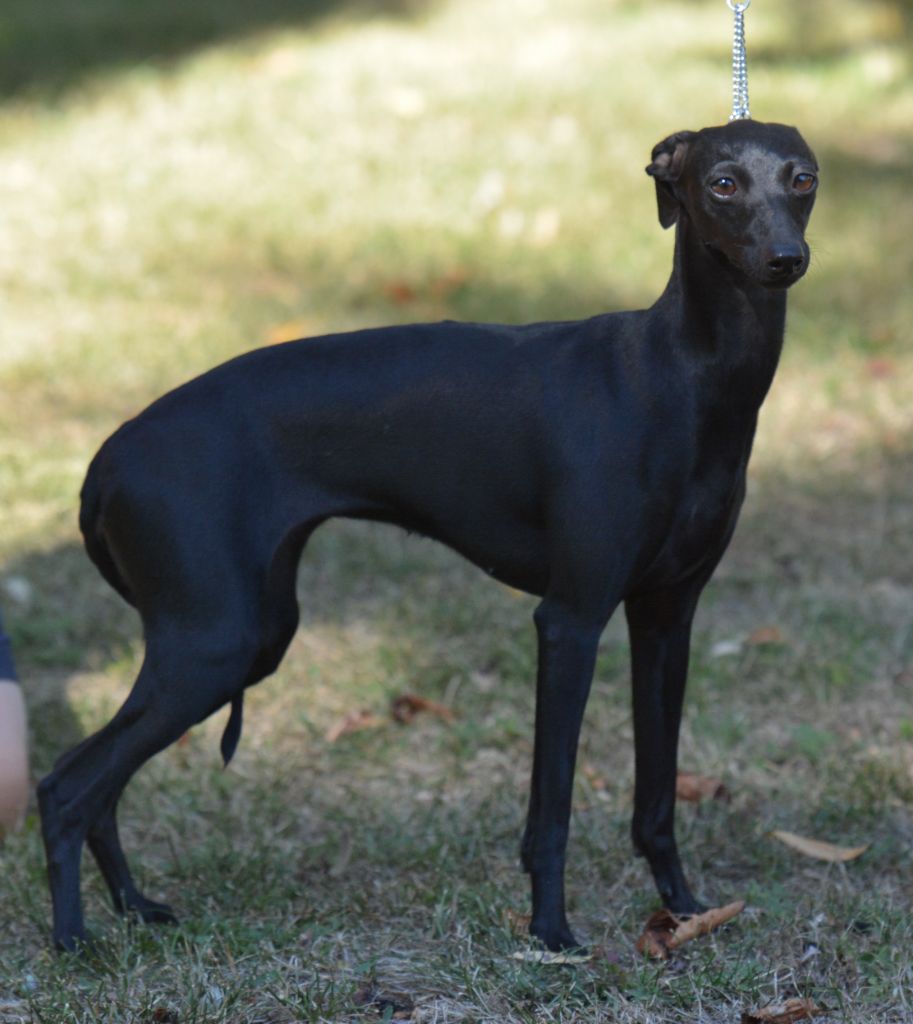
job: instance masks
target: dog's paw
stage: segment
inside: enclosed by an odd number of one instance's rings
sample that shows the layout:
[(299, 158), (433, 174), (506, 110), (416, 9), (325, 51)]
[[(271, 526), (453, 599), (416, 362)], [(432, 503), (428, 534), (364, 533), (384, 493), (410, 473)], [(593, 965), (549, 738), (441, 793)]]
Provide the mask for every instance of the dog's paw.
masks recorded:
[(551, 952), (573, 952), (582, 956), (587, 955), (587, 948), (577, 941), (566, 923), (557, 926), (539, 925), (534, 922), (530, 924), (529, 932), (532, 937), (538, 940)]
[(53, 945), (56, 952), (66, 954), (72, 954), (85, 957), (91, 955), (96, 949), (96, 941), (89, 938), (85, 931), (81, 929), (79, 931), (54, 933)]
[(179, 920), (170, 906), (150, 900), (145, 898), (130, 905), (127, 909), (130, 914), (146, 924), (163, 925), (177, 925)]
[(685, 918), (705, 913), (709, 908), (689, 894), (687, 898), (683, 898), (678, 900), (671, 900), (667, 903), (667, 907), (676, 917)]

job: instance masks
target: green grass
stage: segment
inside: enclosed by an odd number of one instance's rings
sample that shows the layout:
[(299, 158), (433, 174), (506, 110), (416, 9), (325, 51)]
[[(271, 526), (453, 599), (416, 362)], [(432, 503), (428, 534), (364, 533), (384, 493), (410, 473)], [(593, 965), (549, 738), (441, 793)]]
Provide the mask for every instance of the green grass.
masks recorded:
[[(632, 945), (656, 900), (645, 866), (629, 852), (632, 766), (626, 643), (619, 621), (606, 631), (582, 740), (568, 874), (571, 919), (579, 935), (608, 954), (586, 967), (538, 967), (509, 959), (520, 944), (505, 918), (528, 909), (527, 883), (516, 867), (530, 761), (534, 657), (530, 599), (499, 587), (433, 544), (366, 524), (330, 524), (315, 536), (300, 571), (302, 626), (277, 676), (251, 692), (242, 746), (227, 772), (218, 763), (221, 715), (151, 762), (128, 789), (119, 817), (137, 875), (151, 895), (173, 900), (184, 922), (178, 931), (131, 930), (112, 916), (94, 868), (85, 865), (85, 908), (99, 948), (85, 961), (53, 957), (37, 817), (0, 850), (0, 1022), (192, 1022), (379, 1021), (410, 1005), (417, 1021), (723, 1023), (778, 996), (809, 995), (830, 1009), (829, 1022), (913, 1022), (911, 845), (913, 841), (913, 295), (913, 93), (909, 4), (839, 0), (827, 10), (768, 0), (747, 15), (752, 108), (758, 118), (798, 123), (822, 162), (822, 188), (811, 231), (815, 265), (792, 295), (785, 361), (762, 417), (743, 522), (699, 612), (681, 766), (724, 778), (733, 802), (679, 810), (680, 839), (691, 880), (709, 903), (745, 897), (749, 909), (722, 932), (690, 945), (666, 967), (640, 961)], [(2, 188), (0, 386), (0, 603), (16, 644), (30, 710), (36, 779), (62, 750), (105, 721), (129, 690), (142, 652), (137, 620), (88, 565), (74, 528), (77, 496), (86, 462), (108, 432), (166, 388), (246, 348), (294, 335), (437, 317), (514, 321), (574, 317), (652, 302), (669, 272), (671, 237), (660, 232), (645, 167), (652, 145), (671, 131), (726, 119), (730, 17), (720, 2), (386, 2), (212, 3), (10, 0), (0, 13), (0, 184)], [(384, 715), (391, 697), (408, 689), (450, 704), (459, 716), (452, 726), (427, 716), (326, 741), (327, 727), (359, 707)], [(871, 849), (857, 862), (835, 867), (804, 860), (769, 838), (775, 827)], [(781, 642), (750, 644), (752, 632), (771, 625)]]

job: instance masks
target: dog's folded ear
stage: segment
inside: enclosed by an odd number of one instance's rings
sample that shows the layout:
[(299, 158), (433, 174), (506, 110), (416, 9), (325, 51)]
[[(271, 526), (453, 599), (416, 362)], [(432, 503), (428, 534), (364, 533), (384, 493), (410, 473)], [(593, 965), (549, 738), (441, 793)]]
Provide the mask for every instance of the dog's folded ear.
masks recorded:
[(654, 147), (651, 156), (652, 161), (646, 168), (646, 173), (655, 178), (659, 220), (662, 228), (668, 228), (674, 224), (678, 217), (679, 201), (674, 188), (674, 184), (681, 174), (690, 144), (697, 134), (692, 131), (682, 131), (669, 136)]

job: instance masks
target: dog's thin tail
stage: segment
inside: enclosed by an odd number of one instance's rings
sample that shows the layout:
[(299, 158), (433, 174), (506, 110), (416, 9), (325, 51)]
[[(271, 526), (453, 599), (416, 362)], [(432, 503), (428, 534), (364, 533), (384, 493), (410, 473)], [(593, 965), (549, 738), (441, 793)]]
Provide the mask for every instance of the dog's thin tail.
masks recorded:
[(230, 716), (222, 737), (220, 748), (224, 766), (227, 767), (235, 752), (239, 741), (242, 729), (243, 707), (243, 692), (232, 698)]

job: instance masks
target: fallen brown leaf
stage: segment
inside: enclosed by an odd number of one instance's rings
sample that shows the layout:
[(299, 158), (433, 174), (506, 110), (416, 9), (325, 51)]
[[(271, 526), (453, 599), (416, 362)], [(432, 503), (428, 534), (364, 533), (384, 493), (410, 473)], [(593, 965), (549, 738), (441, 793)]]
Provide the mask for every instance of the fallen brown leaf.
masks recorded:
[(739, 900), (719, 908), (712, 908), (703, 913), (680, 919), (680, 923), (672, 937), (672, 947), (674, 948), (714, 930), (739, 914), (745, 907), (745, 900)]
[(668, 959), (671, 951), (699, 936), (709, 933), (739, 914), (745, 907), (745, 901), (736, 901), (723, 907), (710, 909), (702, 914), (680, 917), (664, 908), (651, 915), (635, 945), (637, 951), (659, 959)]
[(346, 734), (377, 727), (385, 724), (385, 719), (365, 710), (360, 710), (348, 714), (329, 727), (324, 735), (327, 742), (333, 743)]
[(406, 281), (398, 280), (388, 282), (383, 285), (383, 293), (389, 300), (398, 305), (406, 305), (414, 301), (417, 297), (415, 288)]
[(781, 630), (775, 626), (766, 626), (755, 629), (748, 637), (746, 643), (752, 646), (768, 646), (781, 645), (785, 643), (785, 638)]
[(810, 999), (793, 998), (781, 1004), (772, 1004), (757, 1010), (743, 1012), (740, 1024), (792, 1024), (799, 1021), (811, 1019), (826, 1012), (820, 1008)]
[(668, 959), (670, 955), (672, 937), (678, 925), (678, 919), (668, 910), (664, 908), (651, 914), (646, 923), (642, 933), (635, 943), (635, 947), (638, 953), (645, 954), (658, 959)]
[(417, 713), (424, 711), (437, 716), (448, 722), (454, 721), (455, 716), (452, 710), (444, 705), (433, 700), (412, 694), (401, 694), (393, 699), (391, 706), (391, 713), (394, 719), (400, 723), (407, 724), (413, 720)]
[(608, 787), (605, 779), (591, 764), (584, 762), (581, 766), (581, 773), (587, 780), (592, 788), (597, 791), (603, 791)]
[(581, 964), (589, 962), (592, 958), (589, 953), (583, 954), (564, 952), (554, 952), (547, 950), (532, 950), (517, 951), (511, 954), (511, 959), (527, 962), (550, 965), (557, 964)]
[(726, 786), (718, 779), (688, 772), (681, 772), (677, 774), (676, 785), (676, 799), (697, 803), (709, 799), (720, 801), (728, 803), (731, 799), (731, 795)]
[(504, 913), (505, 924), (512, 933), (516, 935), (528, 935), (530, 920), (531, 922), (531, 915), (527, 913), (521, 913), (510, 908), (507, 908)]
[(772, 835), (781, 842), (808, 857), (828, 862), (846, 862), (856, 859), (868, 849), (871, 844), (867, 844), (857, 847), (844, 847), (825, 842), (804, 837), (783, 830), (773, 830)]

